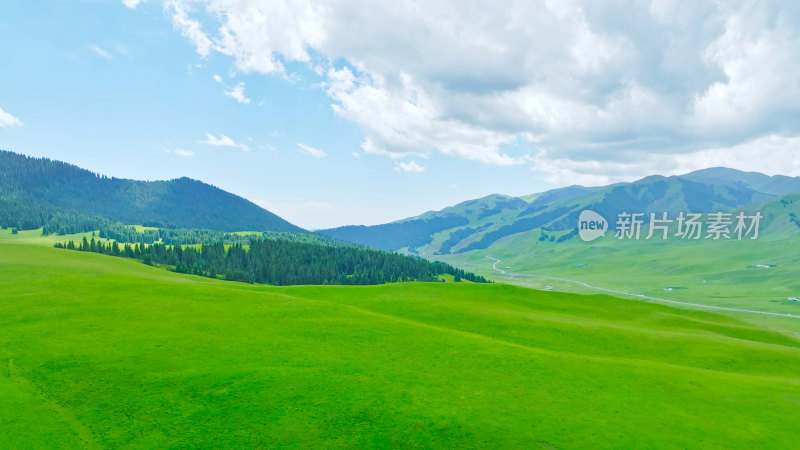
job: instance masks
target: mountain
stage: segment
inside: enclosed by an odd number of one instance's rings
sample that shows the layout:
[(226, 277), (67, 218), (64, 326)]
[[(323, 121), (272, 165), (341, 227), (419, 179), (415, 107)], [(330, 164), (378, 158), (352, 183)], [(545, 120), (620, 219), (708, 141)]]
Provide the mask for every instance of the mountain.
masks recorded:
[(439, 211), (430, 211), (418, 216), (391, 223), (373, 226), (347, 226), (317, 231), (317, 233), (330, 238), (363, 244), (394, 251), (405, 248), (410, 249), (412, 253), (414, 248), (423, 246), (429, 243), (432, 236), (446, 230), (461, 229), (468, 225), (478, 228), (465, 228), (474, 231), (486, 224), (486, 218), (497, 220), (503, 216), (514, 216), (508, 211), (520, 211), (527, 207), (528, 203), (522, 199), (496, 194), (484, 198), (466, 201)]
[(682, 176), (682, 178), (702, 183), (727, 185), (738, 184), (747, 188), (763, 193), (771, 195), (780, 196), (800, 192), (800, 177), (790, 177), (782, 175), (769, 176), (758, 172), (745, 172), (733, 169), (720, 167), (716, 167), (693, 172)]
[(431, 236), (442, 231), (457, 228), (471, 224), (479, 224), (483, 222), (483, 218), (497, 216), (508, 210), (520, 210), (526, 208), (528, 203), (517, 198), (495, 194), (480, 199), (467, 201), (440, 211), (431, 211), (418, 216), (391, 223), (373, 226), (345, 226), (316, 232), (330, 238), (363, 244), (394, 251), (407, 247), (412, 249), (427, 244)]
[(24, 229), (38, 228), (55, 221), (68, 221), (74, 224), (74, 231), (95, 230), (98, 223), (109, 220), (129, 224), (150, 224), (166, 227), (206, 229), (220, 231), (266, 231), (299, 232), (304, 230), (245, 199), (210, 185), (188, 178), (183, 178), (166, 181), (141, 181), (105, 177), (63, 162), (25, 156), (6, 151), (0, 151), (0, 226)]
[[(488, 248), (501, 239), (520, 233), (540, 230), (542, 239), (564, 241), (575, 238), (577, 217), (583, 209), (591, 209), (608, 218), (617, 216), (619, 212), (654, 213), (667, 212), (674, 215), (681, 211), (701, 213), (727, 211), (772, 201), (789, 194), (800, 192), (800, 177), (773, 176), (724, 168), (712, 168), (677, 176), (651, 176), (629, 183), (620, 183), (599, 187), (570, 186), (521, 197), (511, 197), (496, 194), (388, 224), (366, 227), (343, 227), (318, 231), (322, 235), (348, 241), (367, 244), (389, 250), (431, 255), (444, 255)], [(609, 223), (611, 229), (615, 229), (615, 223)]]

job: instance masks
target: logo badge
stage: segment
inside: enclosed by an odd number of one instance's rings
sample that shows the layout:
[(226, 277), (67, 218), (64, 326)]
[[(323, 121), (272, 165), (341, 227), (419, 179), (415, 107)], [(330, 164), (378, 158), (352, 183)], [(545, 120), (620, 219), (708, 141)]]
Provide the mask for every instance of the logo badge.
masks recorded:
[(578, 232), (580, 238), (584, 241), (589, 242), (604, 236), (606, 231), (608, 230), (608, 223), (604, 217), (593, 211), (589, 210), (585, 210), (580, 213), (578, 221)]

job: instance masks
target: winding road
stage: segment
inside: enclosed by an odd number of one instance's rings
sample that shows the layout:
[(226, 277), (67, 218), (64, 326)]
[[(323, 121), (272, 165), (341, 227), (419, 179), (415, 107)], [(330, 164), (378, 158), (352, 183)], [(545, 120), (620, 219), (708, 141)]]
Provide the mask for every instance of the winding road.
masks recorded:
[(728, 307), (695, 303), (674, 300), (666, 298), (649, 296), (642, 294), (637, 294), (595, 286), (581, 281), (562, 278), (538, 275), (511, 273), (496, 267), (501, 260), (490, 256), (485, 256), (485, 258), (494, 261), (492, 269), (498, 272), (505, 277), (511, 279), (522, 277), (538, 278), (558, 281), (576, 284), (591, 289), (600, 291), (634, 298), (693, 307), (736, 312), (754, 314), (800, 319), (800, 315), (793, 314), (743, 309)]

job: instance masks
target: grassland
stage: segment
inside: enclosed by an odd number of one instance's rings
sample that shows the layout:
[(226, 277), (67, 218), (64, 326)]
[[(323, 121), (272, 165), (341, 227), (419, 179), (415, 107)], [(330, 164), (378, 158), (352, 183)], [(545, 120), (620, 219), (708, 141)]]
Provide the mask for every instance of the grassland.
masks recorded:
[(4, 241), (0, 243), (0, 433), (6, 448), (341, 447), (442, 447), (791, 448), (800, 438), (795, 416), (800, 406), (800, 343), (795, 338), (714, 313), (684, 310), (610, 297), (536, 291), (512, 286), (453, 283), (410, 283), (367, 287), (303, 286), (281, 288), (233, 283), (176, 274), (119, 258)]
[(20, 231), (16, 234), (12, 233), (12, 229), (0, 229), (0, 243), (21, 244), (28, 245), (47, 246), (51, 247), (57, 243), (62, 243), (71, 240), (77, 243), (85, 237), (88, 239), (94, 238), (105, 243), (110, 241), (93, 236), (93, 232), (80, 233), (76, 234), (64, 235), (50, 234), (43, 237), (41, 228), (32, 230), (24, 230)]
[[(539, 289), (549, 286), (560, 291), (578, 293), (596, 293), (601, 291), (583, 286), (575, 281), (621, 292), (716, 306), (800, 315), (800, 302), (792, 301), (788, 297), (800, 297), (800, 255), (796, 250), (797, 236), (725, 241), (683, 241), (674, 238), (663, 241), (617, 241), (611, 233), (602, 239), (588, 243), (575, 239), (562, 243), (539, 241), (537, 232), (517, 234), (504, 239), (488, 249), (461, 254), (435, 257), (496, 280)], [(738, 315), (743, 318), (794, 332), (800, 337), (800, 321)], [(508, 273), (503, 274), (493, 269), (494, 261), (488, 257), (502, 260), (495, 267)]]

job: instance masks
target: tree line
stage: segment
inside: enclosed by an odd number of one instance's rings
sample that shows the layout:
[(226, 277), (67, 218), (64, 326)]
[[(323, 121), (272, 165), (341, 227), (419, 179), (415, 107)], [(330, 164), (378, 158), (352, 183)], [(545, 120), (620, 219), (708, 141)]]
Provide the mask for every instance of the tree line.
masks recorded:
[(162, 265), (176, 272), (250, 283), (263, 283), (277, 285), (319, 284), (356, 285), (373, 285), (393, 282), (414, 281), (436, 282), (442, 274), (451, 274), (456, 281), (465, 280), (482, 283), (488, 282), (485, 278), (441, 262), (433, 262), (418, 258), (377, 250), (344, 246), (333, 246), (280, 240), (252, 238), (247, 246), (239, 243), (227, 246), (221, 242), (196, 246), (168, 245), (161, 243), (145, 244), (141, 243), (121, 245), (115, 241), (105, 243), (101, 240), (84, 238), (79, 242), (70, 241), (64, 244), (58, 243), (55, 247), (138, 259), (148, 265)]

